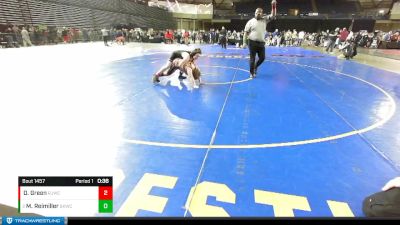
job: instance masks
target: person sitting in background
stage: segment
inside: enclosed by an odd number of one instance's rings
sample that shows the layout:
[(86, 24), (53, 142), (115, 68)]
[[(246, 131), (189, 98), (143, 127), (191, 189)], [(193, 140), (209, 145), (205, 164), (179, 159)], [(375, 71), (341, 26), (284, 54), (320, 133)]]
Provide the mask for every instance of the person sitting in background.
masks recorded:
[(388, 31), (390, 32), (385, 33), (383, 37), (383, 41), (388, 42), (389, 42), (391, 37), (392, 31)]
[(343, 52), (344, 57), (348, 60), (348, 59), (352, 58), (357, 55), (357, 44), (354, 39), (355, 38), (349, 38), (351, 39), (347, 39), (341, 46), (340, 44), (339, 50)]
[(364, 214), (368, 217), (400, 217), (400, 177), (396, 177), (388, 182), (386, 184), (382, 189), (382, 191), (374, 194), (364, 199), (363, 203), (363, 207), (362, 209)]
[(116, 43), (120, 45), (124, 45), (125, 43), (125, 38), (123, 34), (122, 30), (117, 30), (116, 34), (116, 38), (115, 39)]

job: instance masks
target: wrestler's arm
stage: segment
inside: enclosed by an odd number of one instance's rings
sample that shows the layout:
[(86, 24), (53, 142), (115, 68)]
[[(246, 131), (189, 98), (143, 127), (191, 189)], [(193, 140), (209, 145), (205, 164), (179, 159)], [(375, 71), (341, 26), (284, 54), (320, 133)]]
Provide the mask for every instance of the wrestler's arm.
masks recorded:
[(190, 83), (192, 87), (195, 85), (195, 80), (193, 75), (191, 66), (189, 65), (185, 65), (185, 66), (187, 77), (188, 78)]

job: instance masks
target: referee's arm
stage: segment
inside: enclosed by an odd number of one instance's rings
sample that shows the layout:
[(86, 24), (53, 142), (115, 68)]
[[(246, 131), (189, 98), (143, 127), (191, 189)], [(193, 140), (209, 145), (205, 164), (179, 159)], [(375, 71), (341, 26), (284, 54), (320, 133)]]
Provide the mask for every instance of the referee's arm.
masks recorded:
[(247, 24), (244, 31), (243, 40), (243, 48), (246, 48), (248, 41), (248, 36), (250, 32), (248, 29), (246, 32)]
[[(263, 16), (263, 18), (267, 20), (271, 20), (276, 18), (276, 8), (275, 11), (272, 7), (271, 9), (271, 13), (267, 15)], [(273, 3), (275, 4), (275, 8), (276, 6), (276, 2), (277, 2), (276, 0), (272, 0), (271, 3), (271, 8)]]

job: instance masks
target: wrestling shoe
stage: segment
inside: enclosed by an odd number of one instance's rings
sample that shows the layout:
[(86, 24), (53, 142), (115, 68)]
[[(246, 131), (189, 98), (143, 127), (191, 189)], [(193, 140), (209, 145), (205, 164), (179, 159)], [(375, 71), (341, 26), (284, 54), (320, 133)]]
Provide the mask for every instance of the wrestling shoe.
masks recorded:
[(160, 81), (159, 79), (159, 75), (158, 74), (154, 74), (152, 78), (152, 82), (155, 83), (159, 83)]

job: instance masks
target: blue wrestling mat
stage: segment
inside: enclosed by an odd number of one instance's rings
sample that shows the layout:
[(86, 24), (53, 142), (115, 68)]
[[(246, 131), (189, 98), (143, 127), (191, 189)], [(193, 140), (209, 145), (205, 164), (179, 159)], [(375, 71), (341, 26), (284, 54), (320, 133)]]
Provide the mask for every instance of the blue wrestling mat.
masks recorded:
[(124, 179), (114, 193), (114, 216), (197, 216), (318, 217), (363, 217), (361, 206), (365, 197), (379, 190), (390, 179), (398, 175), (400, 166), (399, 137), (400, 116), (395, 109), (400, 100), (400, 75), (301, 48), (267, 48), (265, 61), (258, 70), (257, 78), (249, 80), (248, 50), (229, 48), (225, 50), (217, 46), (201, 46), (203, 53), (197, 63), (201, 69), (204, 85), (192, 91), (172, 85), (153, 85), (150, 78), (168, 59), (170, 51), (149, 51), (140, 56), (114, 62), (104, 66), (104, 75), (116, 88), (120, 97), (114, 108), (122, 113), (123, 123), (123, 143), (117, 153), (116, 166), (124, 172)]

